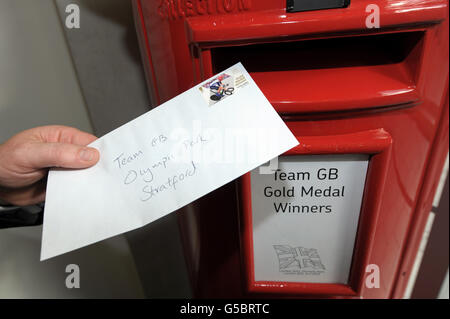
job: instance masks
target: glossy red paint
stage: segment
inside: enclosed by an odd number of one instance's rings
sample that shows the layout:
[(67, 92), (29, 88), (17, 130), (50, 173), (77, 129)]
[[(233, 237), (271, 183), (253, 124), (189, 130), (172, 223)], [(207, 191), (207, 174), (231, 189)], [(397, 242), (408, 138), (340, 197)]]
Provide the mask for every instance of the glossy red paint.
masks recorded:
[(434, 154), (429, 154), (432, 158), (428, 165), (420, 194), (418, 203), (412, 219), (408, 234), (407, 244), (404, 249), (402, 261), (397, 274), (397, 282), (393, 293), (393, 297), (398, 298), (402, 298), (407, 285), (412, 265), (414, 264), (415, 258), (421, 242), (423, 231), (426, 225), (428, 216), (427, 212), (429, 212), (432, 206), (434, 195), (448, 151), (449, 139), (449, 108), (448, 89), (447, 95), (444, 99), (443, 104), (444, 106), (437, 132), (432, 147)]
[[(350, 282), (346, 285), (290, 285), (252, 282), (251, 253), (248, 229), (251, 204), (245, 194), (237, 196), (237, 183), (229, 183), (178, 212), (187, 262), (195, 297), (246, 297), (255, 292), (269, 296), (372, 298), (400, 298), (404, 292), (435, 190), (437, 177), (448, 149), (448, 1), (438, 0), (353, 0), (348, 8), (294, 13), (286, 13), (284, 0), (237, 0), (233, 1), (201, 0), (134, 0), (137, 28), (151, 90), (157, 93), (161, 103), (173, 97), (240, 59), (264, 93), (302, 144), (301, 152), (323, 153), (336, 152), (358, 151), (372, 154), (357, 237)], [(381, 271), (381, 288), (369, 289), (363, 285), (365, 273), (363, 269), (366, 264), (378, 264)], [(365, 24), (367, 4), (377, 4), (380, 9), (381, 29), (367, 29)], [(244, 176), (238, 184), (246, 186), (249, 177)], [(383, 152), (375, 145), (379, 143), (385, 147)], [(391, 137), (379, 141), (377, 135)]]
[(247, 1), (253, 5), (252, 10), (244, 11), (230, 15), (219, 15), (212, 19), (208, 16), (202, 15), (193, 17), (186, 20), (190, 43), (206, 47), (211, 46), (221, 46), (227, 42), (244, 41), (254, 43), (261, 39), (265, 42), (269, 39), (279, 41), (291, 36), (298, 37), (304, 37), (308, 35), (319, 35), (330, 32), (337, 33), (343, 33), (354, 32), (358, 34), (365, 29), (366, 8), (368, 4), (376, 4), (380, 9), (381, 23), (385, 29), (414, 24), (423, 24), (437, 23), (444, 20), (447, 15), (447, 2), (443, 0), (414, 1), (394, 0), (361, 1), (353, 0), (349, 7), (341, 9), (321, 10), (290, 14), (286, 12), (283, 1), (277, 1), (272, 9), (262, 10), (258, 9), (259, 1)]

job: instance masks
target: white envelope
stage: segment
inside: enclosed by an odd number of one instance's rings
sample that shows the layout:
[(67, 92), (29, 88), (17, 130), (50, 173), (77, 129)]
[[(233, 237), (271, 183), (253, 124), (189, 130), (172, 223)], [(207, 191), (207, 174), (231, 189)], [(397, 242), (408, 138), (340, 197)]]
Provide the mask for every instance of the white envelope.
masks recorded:
[(100, 138), (90, 145), (100, 151), (100, 161), (91, 168), (79, 170), (52, 169), (48, 177), (41, 254), (41, 261), (143, 226), (182, 207), (229, 182), (297, 145), (298, 142), (241, 64), (239, 63)]

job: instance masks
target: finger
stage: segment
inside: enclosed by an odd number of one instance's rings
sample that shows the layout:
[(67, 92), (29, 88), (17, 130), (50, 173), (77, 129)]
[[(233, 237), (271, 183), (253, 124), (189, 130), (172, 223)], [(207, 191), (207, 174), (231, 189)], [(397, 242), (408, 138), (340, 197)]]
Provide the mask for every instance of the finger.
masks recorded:
[(23, 206), (32, 205), (43, 202), (45, 199), (46, 183), (42, 180), (34, 184), (20, 188), (15, 189), (9, 188), (4, 188), (0, 187), (0, 198), (1, 198), (10, 204), (18, 206)]
[(60, 142), (65, 144), (64, 139), (66, 139), (70, 140), (70, 143), (81, 145), (85, 146), (91, 143), (97, 139), (97, 137), (89, 133), (81, 131), (77, 129), (73, 128), (67, 128), (69, 129), (63, 131), (62, 134), (63, 139), (59, 141)]
[(38, 128), (42, 137), (43, 142), (58, 143), (63, 143), (76, 144), (85, 146), (91, 143), (97, 139), (97, 137), (89, 133), (81, 131), (75, 128), (71, 127), (56, 125), (47, 126)]
[(58, 143), (30, 143), (26, 149), (23, 158), (25, 158), (29, 167), (36, 169), (51, 167), (74, 168), (86, 168), (92, 166), (98, 162), (99, 158), (99, 152), (94, 148), (74, 144)]

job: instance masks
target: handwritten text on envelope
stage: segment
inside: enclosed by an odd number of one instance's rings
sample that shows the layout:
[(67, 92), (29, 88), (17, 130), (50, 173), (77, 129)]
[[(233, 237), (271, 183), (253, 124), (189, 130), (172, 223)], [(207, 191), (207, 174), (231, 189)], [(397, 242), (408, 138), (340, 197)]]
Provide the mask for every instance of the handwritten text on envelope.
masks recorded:
[(145, 225), (182, 207), (229, 182), (297, 145), (297, 141), (240, 63), (221, 73), (98, 139), (90, 145), (100, 151), (100, 161), (93, 167), (81, 170), (53, 170), (49, 172), (44, 218), (41, 260), (47, 259)]

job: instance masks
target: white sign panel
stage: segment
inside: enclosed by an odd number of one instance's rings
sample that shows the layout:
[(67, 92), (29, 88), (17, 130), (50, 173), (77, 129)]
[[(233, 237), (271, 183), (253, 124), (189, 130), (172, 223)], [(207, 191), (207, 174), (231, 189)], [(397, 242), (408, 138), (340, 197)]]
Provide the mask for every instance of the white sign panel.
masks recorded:
[(258, 169), (251, 171), (252, 207), (255, 277), (255, 281), (273, 281), (347, 284), (351, 264), (369, 158), (369, 155), (353, 154), (349, 155), (285, 156), (279, 158), (279, 170), (272, 174), (260, 174)]

